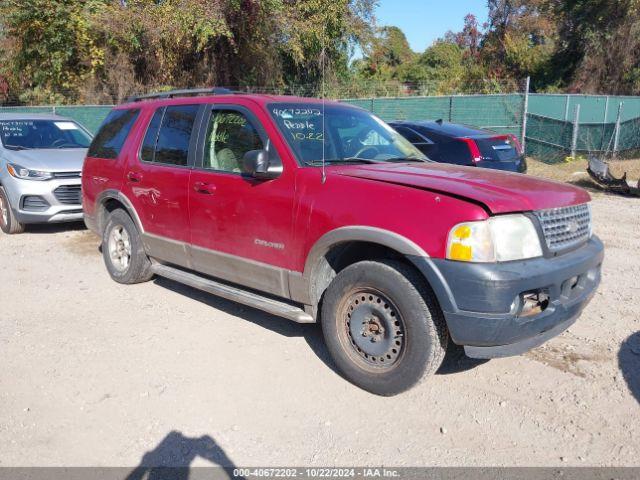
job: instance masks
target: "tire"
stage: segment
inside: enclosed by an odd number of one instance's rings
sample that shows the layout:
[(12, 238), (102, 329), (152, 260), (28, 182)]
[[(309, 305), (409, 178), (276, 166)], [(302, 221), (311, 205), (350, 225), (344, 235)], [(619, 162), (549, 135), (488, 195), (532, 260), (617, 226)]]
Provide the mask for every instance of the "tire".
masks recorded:
[(103, 233), (102, 244), (102, 252), (104, 261), (111, 278), (115, 281), (122, 284), (134, 284), (148, 281), (153, 278), (151, 263), (144, 250), (138, 230), (127, 212), (121, 209), (115, 209), (109, 216)]
[(14, 213), (5, 191), (4, 187), (0, 187), (0, 229), (6, 234), (17, 234), (25, 232), (25, 225), (17, 220)]
[(363, 389), (378, 395), (389, 396), (403, 392), (419, 383), (437, 370), (443, 361), (448, 343), (448, 333), (442, 312), (433, 293), (428, 285), (415, 269), (399, 261), (388, 260), (358, 262), (340, 271), (326, 290), (321, 307), (321, 322), (326, 345), (338, 369), (350, 381)]

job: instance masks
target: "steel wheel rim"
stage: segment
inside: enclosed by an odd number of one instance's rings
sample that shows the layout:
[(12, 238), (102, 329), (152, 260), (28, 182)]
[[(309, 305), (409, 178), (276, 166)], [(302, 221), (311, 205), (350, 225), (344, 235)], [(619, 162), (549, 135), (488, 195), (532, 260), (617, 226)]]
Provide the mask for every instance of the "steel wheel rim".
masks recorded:
[(129, 234), (122, 225), (117, 225), (112, 228), (108, 238), (108, 250), (111, 261), (113, 265), (118, 271), (123, 272), (128, 269), (131, 261), (131, 243)]
[(343, 324), (343, 330), (350, 354), (362, 367), (386, 370), (394, 368), (399, 362), (405, 351), (405, 340), (406, 326), (401, 314), (393, 302), (383, 293), (371, 288), (363, 288), (353, 291), (346, 295), (339, 310), (340, 320)]
[(4, 225), (5, 227), (8, 223), (8, 208), (5, 203), (4, 199), (1, 195), (0, 198), (0, 215), (3, 227)]

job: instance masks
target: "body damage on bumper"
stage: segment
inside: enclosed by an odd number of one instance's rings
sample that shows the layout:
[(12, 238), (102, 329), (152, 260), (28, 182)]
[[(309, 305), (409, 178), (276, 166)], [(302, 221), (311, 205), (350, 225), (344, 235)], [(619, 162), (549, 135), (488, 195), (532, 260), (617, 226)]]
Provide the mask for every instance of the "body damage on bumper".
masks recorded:
[[(587, 243), (575, 250), (553, 258), (542, 258), (512, 262), (485, 264), (457, 262), (439, 259), (424, 259), (412, 258), (413, 263), (422, 271), (432, 286), (445, 316), (451, 337), (456, 344), (464, 345), (469, 356), (487, 358), (520, 354), (543, 343), (550, 338), (561, 333), (574, 322), (591, 299), (600, 281), (600, 272), (604, 254), (603, 245), (597, 237), (593, 237)], [(520, 315), (522, 293), (542, 291), (550, 297), (548, 305), (542, 312), (530, 316)]]

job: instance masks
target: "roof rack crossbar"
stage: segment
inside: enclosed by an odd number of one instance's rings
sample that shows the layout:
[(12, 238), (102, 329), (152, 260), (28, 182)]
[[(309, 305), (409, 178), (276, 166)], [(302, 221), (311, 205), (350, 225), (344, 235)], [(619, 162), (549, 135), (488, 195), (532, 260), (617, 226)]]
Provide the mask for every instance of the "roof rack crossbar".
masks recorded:
[(215, 95), (224, 95), (233, 94), (234, 92), (226, 88), (218, 87), (213, 88), (191, 89), (183, 89), (166, 91), (134, 96), (132, 96), (126, 99), (126, 103), (136, 102), (144, 100), (170, 98), (181, 96)]

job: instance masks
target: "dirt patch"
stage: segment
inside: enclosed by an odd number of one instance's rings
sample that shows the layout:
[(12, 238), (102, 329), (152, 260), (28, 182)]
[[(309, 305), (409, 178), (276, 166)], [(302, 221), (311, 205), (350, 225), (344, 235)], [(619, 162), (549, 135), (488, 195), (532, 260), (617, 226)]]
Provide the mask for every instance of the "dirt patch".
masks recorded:
[(79, 255), (88, 256), (97, 256), (101, 254), (99, 249), (101, 242), (99, 237), (89, 230), (83, 230), (66, 235), (64, 244), (67, 249)]
[(99, 239), (80, 227), (46, 227), (13, 236), (0, 235), (3, 252), (0, 269), (0, 343), (0, 466), (132, 466), (161, 457), (169, 465), (207, 466), (214, 462), (244, 466), (330, 465), (463, 466), (637, 466), (640, 453), (640, 356), (638, 302), (640, 295), (640, 199), (594, 194), (594, 228), (607, 247), (602, 283), (593, 300), (569, 331), (526, 355), (484, 362), (454, 361), (414, 389), (393, 398), (378, 398), (351, 385), (333, 370), (318, 326), (297, 324), (163, 280), (128, 286), (111, 281), (97, 250)]
[(590, 367), (589, 363), (611, 361), (615, 355), (607, 355), (603, 353), (589, 352), (582, 352), (576, 351), (576, 347), (566, 344), (552, 344), (540, 347), (525, 354), (526, 357), (563, 372), (571, 374), (575, 376), (583, 378), (587, 377)]

